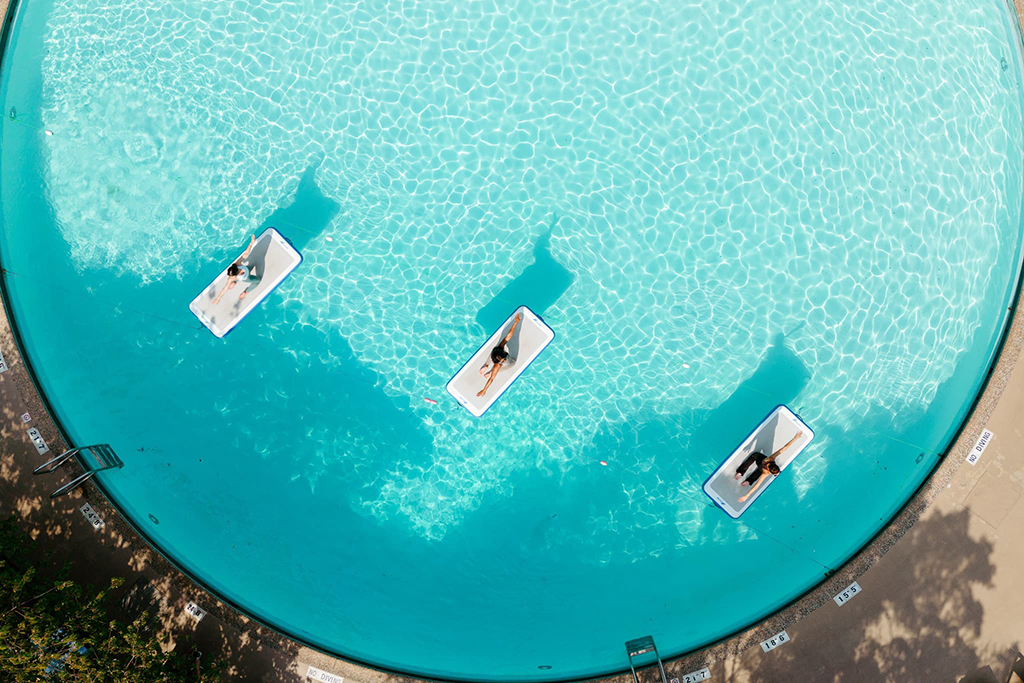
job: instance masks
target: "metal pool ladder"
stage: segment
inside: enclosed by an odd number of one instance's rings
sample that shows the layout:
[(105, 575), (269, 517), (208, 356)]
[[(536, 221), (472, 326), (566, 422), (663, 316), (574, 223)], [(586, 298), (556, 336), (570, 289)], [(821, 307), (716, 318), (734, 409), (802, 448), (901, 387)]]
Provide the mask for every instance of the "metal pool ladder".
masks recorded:
[(668, 683), (666, 673), (652, 636), (645, 636), (640, 638), (628, 641), (625, 644), (630, 662), (634, 683), (639, 683), (636, 667), (634, 663), (634, 658), (648, 653), (653, 652), (660, 672), (662, 683)]
[(66, 451), (40, 466), (33, 471), (34, 475), (51, 473), (69, 460), (77, 455), (79, 463), (85, 469), (84, 473), (60, 487), (50, 495), (50, 499), (65, 495), (85, 482), (98, 472), (123, 467), (124, 463), (117, 456), (109, 444), (98, 444), (74, 448)]

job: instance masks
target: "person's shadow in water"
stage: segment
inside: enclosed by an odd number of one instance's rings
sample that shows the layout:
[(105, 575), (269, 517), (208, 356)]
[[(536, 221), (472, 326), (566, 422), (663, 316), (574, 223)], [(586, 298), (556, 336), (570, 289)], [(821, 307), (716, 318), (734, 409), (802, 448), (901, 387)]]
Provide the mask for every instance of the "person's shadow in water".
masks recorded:
[(259, 225), (258, 233), (271, 226), (288, 239), (300, 253), (317, 237), (324, 233), (341, 208), (340, 204), (322, 193), (315, 180), (316, 172), (320, 165), (321, 160), (310, 164), (302, 176), (292, 202), (286, 206), (277, 208)]
[(543, 316), (545, 310), (561, 297), (574, 281), (575, 275), (555, 259), (550, 250), (551, 234), (559, 220), (555, 217), (547, 231), (539, 237), (534, 246), (534, 262), (523, 270), (521, 274), (512, 280), (479, 311), (476, 317), (477, 322), (486, 330), (493, 330), (507, 318), (511, 309), (521, 305), (526, 305), (536, 314)]
[[(730, 397), (716, 408), (710, 411), (691, 436), (688, 450), (701, 453), (709, 453), (709, 461), (720, 455), (722, 459), (777, 405), (785, 405), (797, 397), (810, 378), (810, 372), (796, 354), (785, 346), (785, 336), (780, 332), (774, 339), (772, 345), (754, 373), (740, 384)], [(772, 450), (772, 441), (777, 423), (763, 431), (763, 437), (755, 440), (754, 449), (770, 456)]]

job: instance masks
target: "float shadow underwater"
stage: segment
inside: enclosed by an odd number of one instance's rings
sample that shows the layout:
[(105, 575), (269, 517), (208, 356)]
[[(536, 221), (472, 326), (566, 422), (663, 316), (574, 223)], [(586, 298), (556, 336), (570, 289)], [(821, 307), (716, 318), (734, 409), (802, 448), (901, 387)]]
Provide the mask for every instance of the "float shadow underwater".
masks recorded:
[(525, 305), (542, 318), (546, 309), (561, 297), (573, 283), (575, 276), (552, 256), (550, 250), (550, 240), (552, 231), (557, 223), (556, 217), (549, 228), (538, 240), (534, 246), (534, 262), (530, 265), (517, 277), (510, 282), (480, 310), (475, 319), (485, 330), (495, 330), (517, 306)]
[(291, 203), (276, 209), (260, 224), (257, 233), (261, 232), (268, 227), (273, 227), (290, 241), (300, 253), (318, 236), (324, 233), (341, 208), (339, 203), (324, 195), (316, 183), (315, 176), (320, 163), (312, 163), (303, 173)]

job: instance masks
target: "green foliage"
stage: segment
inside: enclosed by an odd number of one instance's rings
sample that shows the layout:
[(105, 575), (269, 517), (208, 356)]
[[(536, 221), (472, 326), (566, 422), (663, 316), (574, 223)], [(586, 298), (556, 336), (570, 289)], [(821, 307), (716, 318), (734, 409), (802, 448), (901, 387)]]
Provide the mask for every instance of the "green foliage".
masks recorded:
[(96, 591), (90, 586), (80, 586), (67, 578), (69, 567), (63, 566), (52, 576), (43, 579), (35, 564), (49, 568), (50, 559), (36, 552), (32, 540), (20, 530), (13, 516), (0, 522), (0, 681), (7, 683), (27, 683), (39, 681), (72, 681), (79, 683), (213, 683), (219, 679), (224, 663), (217, 661), (197, 660), (181, 651), (186, 649), (180, 641), (172, 651), (164, 652), (160, 644), (167, 639), (159, 631), (153, 615), (146, 613), (128, 625), (112, 617), (108, 612), (109, 591), (123, 585), (124, 579), (114, 578), (107, 589)]

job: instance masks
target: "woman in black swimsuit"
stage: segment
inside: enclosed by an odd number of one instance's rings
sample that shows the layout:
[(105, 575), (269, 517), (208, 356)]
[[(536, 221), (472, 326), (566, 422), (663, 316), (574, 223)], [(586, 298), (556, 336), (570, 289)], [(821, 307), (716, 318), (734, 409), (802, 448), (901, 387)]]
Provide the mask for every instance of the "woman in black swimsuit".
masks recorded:
[(480, 369), (481, 375), (490, 373), (483, 389), (477, 393), (477, 397), (482, 397), (493, 382), (499, 371), (504, 366), (510, 366), (515, 363), (515, 359), (510, 359), (508, 351), (505, 348), (506, 344), (510, 341), (520, 321), (521, 317), (518, 312), (515, 317), (514, 322), (509, 332), (499, 344), (492, 349), (490, 356), (490, 361), (485, 363)]
[(753, 469), (742, 483), (742, 487), (751, 487), (749, 492), (737, 500), (742, 504), (749, 498), (765, 479), (765, 473), (776, 476), (782, 471), (775, 459), (797, 440), (803, 434), (800, 430), (792, 439), (770, 456), (766, 457), (763, 453), (757, 452), (748, 455), (736, 470), (735, 480), (742, 479), (747, 469), (754, 465)]

